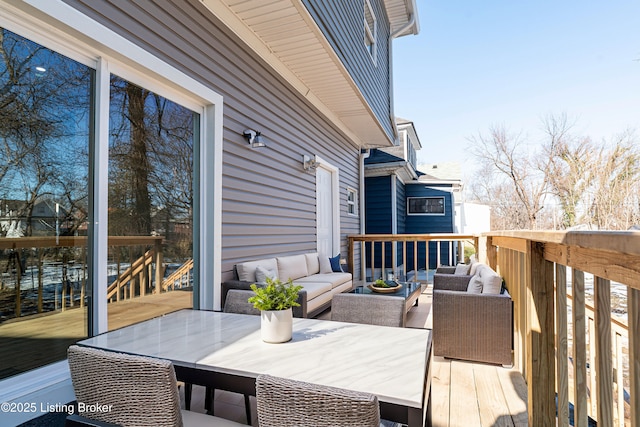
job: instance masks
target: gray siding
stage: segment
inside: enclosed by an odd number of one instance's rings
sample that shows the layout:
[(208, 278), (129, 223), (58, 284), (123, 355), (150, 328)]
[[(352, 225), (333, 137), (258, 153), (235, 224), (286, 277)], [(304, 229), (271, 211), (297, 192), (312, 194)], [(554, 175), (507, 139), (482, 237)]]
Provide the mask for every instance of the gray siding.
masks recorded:
[[(358, 188), (359, 149), (277, 74), (250, 51), (239, 38), (226, 28), (197, 0), (154, 1), (148, 0), (122, 1), (64, 0), (69, 4), (137, 44), (224, 96), (224, 122), (222, 260), (223, 280), (231, 279), (235, 263), (264, 257), (316, 251), (315, 175), (307, 173), (302, 168), (302, 155), (318, 155), (340, 169), (341, 254), (347, 256), (347, 235), (359, 233), (359, 219), (346, 214), (346, 187)], [(255, 128), (266, 136), (268, 147), (251, 150), (242, 135), (245, 128)]]
[(391, 140), (393, 140), (393, 125), (390, 118), (391, 108), (389, 89), (389, 45), (390, 25), (382, 0), (369, 0), (377, 20), (377, 60), (374, 64), (364, 44), (364, 0), (302, 0), (306, 7), (354, 80), (356, 84), (371, 107), (382, 126)]

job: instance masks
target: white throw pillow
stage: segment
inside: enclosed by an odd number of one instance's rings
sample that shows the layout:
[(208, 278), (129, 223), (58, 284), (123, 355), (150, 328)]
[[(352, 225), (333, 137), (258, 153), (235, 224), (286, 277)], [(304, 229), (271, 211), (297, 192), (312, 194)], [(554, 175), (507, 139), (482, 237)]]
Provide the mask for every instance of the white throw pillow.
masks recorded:
[(478, 266), (481, 265), (480, 263), (476, 262), (472, 262), (470, 268), (470, 269), (468, 274), (473, 275), (475, 275), (477, 270)]
[(328, 256), (324, 255), (320, 254), (322, 255), (319, 255), (319, 260), (320, 268), (319, 270), (320, 274), (324, 274), (331, 273), (333, 272), (330, 261)]
[(482, 292), (484, 294), (500, 294), (501, 289), (502, 285), (502, 278), (496, 273), (482, 279), (483, 283)]
[(483, 290), (483, 282), (480, 276), (476, 274), (476, 275), (472, 276), (469, 282), (467, 290), (468, 293), (481, 294)]
[(456, 266), (454, 274), (457, 275), (469, 275), (470, 265), (460, 263), (456, 265)]
[(308, 253), (304, 255), (306, 256), (308, 274), (311, 275), (316, 274), (320, 272), (320, 267), (319, 258), (317, 253)]
[(278, 279), (277, 270), (275, 269), (270, 269), (262, 266), (258, 266), (256, 269), (255, 273), (256, 279), (256, 283), (262, 284), (266, 284), (266, 279), (269, 278), (274, 279)]

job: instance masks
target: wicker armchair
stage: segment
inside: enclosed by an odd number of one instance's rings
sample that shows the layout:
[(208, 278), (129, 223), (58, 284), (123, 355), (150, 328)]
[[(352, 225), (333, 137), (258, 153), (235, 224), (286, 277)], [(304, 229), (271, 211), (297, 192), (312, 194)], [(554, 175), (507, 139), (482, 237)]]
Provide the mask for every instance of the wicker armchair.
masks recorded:
[(471, 276), (447, 274), (435, 274), (432, 309), (433, 332), (433, 348), (435, 356), (506, 365), (512, 365), (513, 331), (513, 303), (507, 291), (501, 294), (475, 294), (466, 292)]
[(405, 302), (403, 298), (381, 295), (377, 296), (345, 293), (333, 295), (331, 314), (331, 320), (337, 321), (385, 326), (404, 327), (406, 322), (406, 317)]
[(312, 384), (265, 375), (259, 375), (256, 382), (256, 392), (259, 427), (376, 427), (380, 426), (379, 404), (376, 396), (371, 394)]
[(112, 425), (138, 427), (155, 427), (194, 426), (212, 424), (228, 427), (237, 427), (242, 425), (225, 419), (187, 411), (181, 411), (176, 378), (173, 366), (170, 361), (106, 351), (73, 345), (68, 350), (68, 360), (73, 385), (77, 400), (85, 405), (81, 407), (79, 415), (68, 415), (67, 426), (94, 425)]

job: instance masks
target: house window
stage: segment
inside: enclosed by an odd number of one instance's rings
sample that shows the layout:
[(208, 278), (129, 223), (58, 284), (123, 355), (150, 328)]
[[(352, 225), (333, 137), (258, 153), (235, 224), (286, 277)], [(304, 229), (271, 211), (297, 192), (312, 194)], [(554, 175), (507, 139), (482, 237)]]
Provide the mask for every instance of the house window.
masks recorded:
[[(5, 208), (0, 219), (0, 294), (0, 334), (3, 338), (3, 359), (0, 363), (0, 380), (64, 359), (69, 345), (88, 336), (88, 314), (90, 287), (86, 279), (89, 272), (87, 264), (88, 241), (86, 235), (89, 192), (92, 93), (95, 89), (93, 69), (6, 29), (0, 28), (0, 137), (2, 148), (0, 159), (0, 199)], [(60, 205), (68, 217), (44, 218), (48, 200)], [(21, 242), (16, 250), (6, 243), (10, 241)], [(28, 242), (35, 242), (30, 248)]]
[[(110, 127), (108, 181), (109, 191), (108, 224), (109, 236), (137, 236), (144, 244), (136, 246), (110, 246), (107, 263), (121, 273), (109, 276), (106, 298), (113, 302), (138, 296), (166, 291), (166, 283), (163, 279), (175, 271), (188, 269), (193, 260), (194, 151), (196, 132), (200, 116), (187, 108), (128, 80), (112, 74), (110, 80)], [(167, 271), (163, 274), (146, 274), (132, 282), (125, 272), (133, 265), (151, 264), (154, 257), (164, 258)], [(109, 329), (114, 329), (142, 320), (133, 316), (126, 320), (111, 320), (120, 309), (117, 304), (108, 304)], [(191, 297), (180, 302), (174, 297), (169, 310), (191, 307)], [(180, 278), (178, 287), (189, 291), (193, 286), (190, 275), (185, 274), (183, 278), (190, 277), (187, 284)], [(156, 283), (158, 277), (163, 283)]]
[(355, 189), (351, 188), (347, 188), (347, 213), (350, 215), (357, 215), (356, 204), (357, 196), (357, 192)]
[(445, 202), (444, 197), (410, 197), (407, 202), (408, 206), (408, 213), (411, 215), (445, 215)]
[(372, 8), (369, 0), (365, 0), (364, 5), (364, 42), (367, 49), (375, 64), (377, 55), (376, 56), (377, 46), (376, 39), (377, 35), (376, 18)]
[[(193, 92), (170, 90), (139, 72), (114, 62), (100, 62), (72, 51), (74, 59), (4, 28), (0, 29), (0, 139), (4, 154), (0, 158), (0, 272), (4, 298), (0, 303), (0, 336), (10, 334), (14, 338), (2, 348), (6, 356), (0, 364), (0, 382), (17, 375), (38, 376), (30, 371), (65, 359), (68, 346), (85, 337), (163, 313), (137, 310), (127, 304), (174, 291), (164, 312), (194, 306), (192, 293), (201, 292), (197, 275), (202, 275), (198, 255), (194, 255), (200, 223), (211, 222), (212, 211), (194, 208), (200, 203), (198, 190), (203, 193), (213, 179), (198, 181), (200, 165), (211, 163), (213, 150), (203, 153), (205, 135), (213, 135), (213, 111), (189, 96)], [(7, 240), (16, 241), (25, 238), (19, 249), (6, 249)], [(185, 271), (175, 280), (167, 280), (175, 270)], [(31, 339), (36, 323), (42, 339)], [(109, 124), (108, 133), (95, 123)], [(199, 246), (210, 252), (210, 242)], [(100, 227), (91, 227), (103, 215)], [(107, 91), (110, 97), (96, 96)]]

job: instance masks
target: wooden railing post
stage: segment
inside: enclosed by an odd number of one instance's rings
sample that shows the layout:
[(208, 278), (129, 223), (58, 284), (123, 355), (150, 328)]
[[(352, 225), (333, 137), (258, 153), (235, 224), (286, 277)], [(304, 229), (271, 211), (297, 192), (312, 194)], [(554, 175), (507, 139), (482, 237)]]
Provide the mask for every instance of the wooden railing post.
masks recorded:
[(528, 252), (530, 257), (530, 265), (527, 295), (527, 350), (528, 417), (530, 426), (554, 426), (556, 422), (555, 386), (554, 309), (553, 263), (544, 260), (544, 244), (537, 242), (527, 241), (531, 248)]
[(162, 242), (159, 238), (154, 244), (155, 266), (156, 264), (155, 273), (155, 284), (154, 293), (161, 293), (163, 274), (163, 259)]
[(497, 262), (497, 248), (493, 244), (493, 238), (489, 236), (486, 239), (486, 251), (487, 263), (494, 271), (498, 271)]

